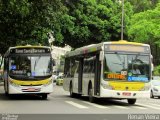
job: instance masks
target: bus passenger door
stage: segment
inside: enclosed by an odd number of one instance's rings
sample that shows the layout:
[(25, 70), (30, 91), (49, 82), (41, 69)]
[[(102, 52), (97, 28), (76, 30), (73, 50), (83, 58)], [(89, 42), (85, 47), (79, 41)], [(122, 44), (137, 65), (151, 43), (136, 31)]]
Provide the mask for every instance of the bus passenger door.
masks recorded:
[(73, 81), (73, 91), (74, 93), (78, 93), (78, 87), (79, 85), (78, 84), (79, 80), (78, 82), (79, 74), (79, 65), (80, 61), (77, 59), (75, 59), (73, 63), (73, 65), (72, 70), (74, 74)]
[(79, 66), (78, 73), (79, 73), (78, 78), (78, 93), (82, 93), (82, 84), (83, 70), (83, 59), (81, 58), (79, 62)]
[(99, 96), (100, 94), (100, 82), (101, 68), (101, 61), (99, 61), (99, 53), (98, 55), (97, 53), (96, 58), (94, 61), (95, 70), (94, 68), (95, 75), (95, 79), (93, 80), (95, 80), (94, 83), (94, 94)]

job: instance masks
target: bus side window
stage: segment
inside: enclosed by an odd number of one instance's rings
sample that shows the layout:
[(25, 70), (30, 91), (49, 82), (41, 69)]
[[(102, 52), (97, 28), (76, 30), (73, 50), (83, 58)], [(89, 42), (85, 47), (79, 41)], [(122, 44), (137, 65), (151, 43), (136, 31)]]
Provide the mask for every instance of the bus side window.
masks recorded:
[(86, 68), (87, 68), (86, 64), (86, 60), (84, 60), (83, 67), (83, 73), (86, 73)]
[(92, 68), (91, 73), (95, 73), (95, 60), (93, 60), (91, 66), (92, 64)]
[(76, 73), (79, 73), (79, 61), (76, 61)]
[(71, 64), (70, 62), (71, 66), (71, 77), (74, 77), (75, 71), (76, 73), (77, 64), (75, 59), (71, 60)]
[(89, 68), (88, 72), (91, 73), (92, 73), (93, 65), (93, 60), (90, 60), (89, 63)]
[(84, 70), (83, 68), (83, 73), (88, 73), (89, 68), (88, 70), (89, 66), (89, 61), (85, 59), (84, 62), (84, 68), (83, 66)]

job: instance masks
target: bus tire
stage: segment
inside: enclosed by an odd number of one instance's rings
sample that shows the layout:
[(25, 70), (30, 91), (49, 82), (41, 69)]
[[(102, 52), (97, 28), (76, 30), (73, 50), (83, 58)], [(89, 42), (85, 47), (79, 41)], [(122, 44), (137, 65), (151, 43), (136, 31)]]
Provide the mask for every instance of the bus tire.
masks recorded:
[(132, 105), (136, 103), (136, 99), (127, 99), (129, 105), (130, 104)]
[(93, 90), (91, 85), (89, 85), (89, 90), (88, 91), (89, 97), (89, 101), (92, 103), (96, 102), (95, 101), (95, 97), (93, 95)]
[(42, 99), (45, 100), (46, 100), (48, 96), (46, 95), (48, 94), (42, 94)]
[(150, 94), (150, 98), (154, 98), (153, 91), (151, 90)]
[(75, 93), (73, 93), (72, 81), (71, 83), (70, 81), (70, 90), (69, 88), (70, 93), (70, 97), (74, 98), (75, 97)]

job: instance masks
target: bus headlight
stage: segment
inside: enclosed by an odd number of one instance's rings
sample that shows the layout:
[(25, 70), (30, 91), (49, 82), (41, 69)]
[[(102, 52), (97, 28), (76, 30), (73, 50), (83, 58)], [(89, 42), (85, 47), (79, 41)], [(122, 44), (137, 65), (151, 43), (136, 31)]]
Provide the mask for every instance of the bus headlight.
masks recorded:
[(151, 86), (150, 84), (146, 84), (141, 90), (142, 91), (146, 91), (150, 90)]
[(105, 89), (113, 90), (113, 87), (105, 83), (101, 83), (102, 87)]

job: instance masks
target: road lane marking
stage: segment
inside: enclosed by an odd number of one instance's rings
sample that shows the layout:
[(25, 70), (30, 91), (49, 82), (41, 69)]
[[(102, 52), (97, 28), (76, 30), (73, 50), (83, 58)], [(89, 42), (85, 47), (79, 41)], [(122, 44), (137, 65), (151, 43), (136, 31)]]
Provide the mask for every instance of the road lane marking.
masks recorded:
[(74, 106), (79, 108), (84, 109), (88, 108), (88, 107), (81, 105), (72, 101), (64, 101), (67, 103)]
[(88, 102), (84, 101), (82, 101), (82, 102), (93, 106), (99, 108), (103, 109), (110, 108), (105, 106), (104, 106), (93, 103)]
[(131, 108), (142, 109), (146, 109), (148, 108), (137, 106), (131, 106)]
[(135, 104), (138, 105), (147, 107), (160, 110), (160, 108), (148, 105), (139, 103)]
[(122, 106), (117, 106), (113, 105), (113, 107), (114, 107), (122, 109), (129, 109), (129, 108)]
[(149, 103), (149, 105), (158, 106), (160, 107), (160, 105), (151, 103)]

